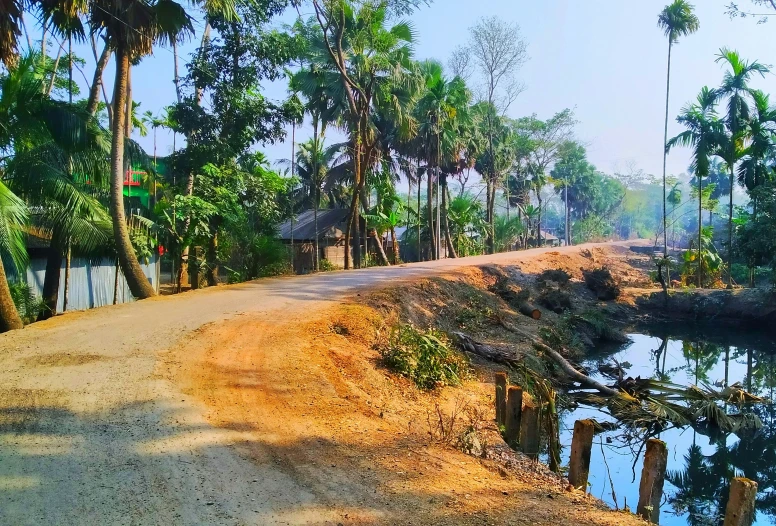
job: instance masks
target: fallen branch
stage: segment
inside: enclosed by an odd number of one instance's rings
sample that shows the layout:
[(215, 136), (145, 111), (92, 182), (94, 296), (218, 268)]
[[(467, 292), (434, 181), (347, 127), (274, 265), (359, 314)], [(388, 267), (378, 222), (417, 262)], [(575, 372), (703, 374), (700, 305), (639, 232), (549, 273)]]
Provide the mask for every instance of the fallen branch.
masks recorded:
[(524, 315), (529, 317), (535, 320), (539, 320), (541, 317), (541, 311), (535, 307), (528, 303), (524, 303), (519, 306), (519, 312)]
[(464, 351), (481, 357), (493, 362), (511, 366), (517, 366), (521, 361), (512, 354), (498, 350), (488, 345), (478, 342), (466, 334), (459, 332), (452, 332), (456, 342)]
[(595, 389), (608, 396), (617, 396), (621, 393), (617, 390), (604, 385), (597, 381), (581, 373), (577, 370), (561, 355), (556, 351), (533, 336), (502, 320), (501, 323), (504, 328), (529, 340), (533, 344), (535, 348), (543, 352), (555, 361), (562, 370), (570, 377), (581, 384)]

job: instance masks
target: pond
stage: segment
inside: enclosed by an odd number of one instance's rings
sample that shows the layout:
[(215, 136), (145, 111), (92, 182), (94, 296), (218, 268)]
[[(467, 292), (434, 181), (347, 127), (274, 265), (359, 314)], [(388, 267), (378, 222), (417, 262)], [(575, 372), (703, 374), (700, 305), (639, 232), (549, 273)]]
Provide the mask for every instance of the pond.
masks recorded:
[[(776, 524), (776, 427), (773, 404), (776, 379), (776, 344), (770, 337), (745, 334), (741, 331), (700, 329), (695, 333), (663, 327), (629, 335), (630, 342), (618, 348), (602, 351), (584, 364), (593, 377), (607, 384), (613, 381), (598, 373), (597, 364), (603, 360), (628, 365), (625, 376), (657, 379), (685, 386), (706, 384), (716, 389), (739, 382), (748, 391), (764, 399), (767, 403), (748, 408), (759, 417), (763, 425), (758, 431), (709, 437), (690, 428), (665, 430), (659, 436), (669, 448), (668, 471), (659, 524), (668, 525), (718, 526), (722, 524), (729, 491), (729, 480), (735, 476), (743, 476), (758, 481), (756, 525)], [(643, 455), (638, 450), (643, 440), (630, 440), (621, 429), (595, 435), (588, 491), (613, 507), (621, 509), (626, 505), (635, 512)], [(574, 421), (590, 417), (600, 422), (613, 421), (611, 416), (597, 408), (580, 406), (560, 414), (560, 427), (563, 465), (568, 465)]]

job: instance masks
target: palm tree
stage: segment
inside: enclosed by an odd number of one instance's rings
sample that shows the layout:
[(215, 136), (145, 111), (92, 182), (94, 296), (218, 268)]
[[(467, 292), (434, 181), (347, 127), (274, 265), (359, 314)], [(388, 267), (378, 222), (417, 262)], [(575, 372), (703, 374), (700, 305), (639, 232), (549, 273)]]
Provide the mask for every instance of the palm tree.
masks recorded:
[(483, 217), (482, 203), (474, 196), (468, 193), (452, 198), (450, 203), (448, 212), (450, 221), (452, 225), (452, 233), (455, 240), (456, 251), (458, 255), (464, 256), (479, 253), (474, 238), (475, 235), (482, 235), (486, 230), (486, 224)]
[(523, 226), (519, 217), (508, 218), (504, 215), (496, 216), (494, 224), (494, 235), (496, 248), (496, 252), (503, 252), (512, 250), (514, 245), (519, 239), (523, 231)]
[(143, 273), (130, 240), (124, 206), (123, 186), (125, 166), (125, 146), (127, 126), (127, 119), (131, 119), (128, 94), (130, 66), (152, 52), (154, 44), (168, 44), (184, 35), (194, 33), (191, 19), (182, 6), (172, 0), (150, 3), (143, 0), (92, 0), (89, 5), (89, 21), (93, 32), (103, 29), (106, 40), (114, 51), (116, 59), (113, 105), (111, 160), (111, 214), (113, 222), (114, 239), (120, 265), (130, 290), (135, 297), (142, 299), (154, 296), (155, 291)]
[(671, 54), (673, 45), (678, 43), (680, 37), (688, 36), (699, 29), (699, 21), (694, 12), (694, 6), (683, 0), (675, 0), (670, 5), (666, 6), (659, 16), (658, 21), (658, 27), (662, 29), (668, 40), (668, 49), (665, 120), (663, 157), (663, 223), (664, 245), (664, 257), (668, 256), (667, 229), (667, 213), (666, 164), (668, 151), (665, 147), (668, 139), (669, 102), (670, 84)]
[[(109, 223), (105, 210), (97, 199), (107, 175), (107, 142), (103, 133), (89, 114), (71, 105), (51, 100), (43, 89), (44, 81), (37, 53), (29, 53), (16, 62), (0, 80), (0, 123), (0, 151), (7, 153), (4, 177), (11, 191), (37, 209), (35, 226), (52, 239), (43, 287), (43, 298), (48, 308), (42, 312), (44, 317), (55, 313), (61, 263), (67, 247), (71, 245), (89, 250), (106, 241), (105, 228)], [(6, 198), (7, 202), (14, 206), (12, 198)]]
[[(666, 151), (678, 145), (693, 148), (691, 169), (698, 178), (699, 199), (698, 208), (698, 261), (701, 262), (702, 214), (703, 207), (702, 192), (702, 181), (704, 177), (708, 176), (710, 167), (710, 157), (718, 153), (719, 145), (723, 135), (723, 127), (715, 112), (717, 97), (716, 91), (704, 86), (699, 94), (695, 103), (685, 107), (676, 121), (688, 129), (668, 141), (666, 145)], [(702, 269), (698, 274), (698, 288), (702, 287)], [(698, 264), (700, 270), (702, 265)]]
[[(380, 151), (372, 119), (376, 109), (382, 105), (385, 113), (391, 113), (401, 128), (408, 120), (407, 85), (412, 76), (412, 44), (415, 36), (412, 27), (404, 21), (389, 27), (390, 11), (385, 3), (363, 3), (356, 8), (345, 2), (327, 2), (313, 0), (312, 4), (320, 27), (307, 59), (311, 63), (330, 73), (342, 87), (339, 100), (343, 102), (342, 121), (349, 135), (353, 180), (353, 188), (348, 225), (345, 234), (346, 246), (350, 247), (351, 229), (356, 247), (355, 267), (360, 267), (360, 206), (366, 206), (364, 202), (367, 173), (380, 163)], [(349, 249), (346, 253), (346, 268), (349, 263)]]
[(671, 211), (672, 237), (672, 242), (673, 250), (676, 251), (676, 219), (675, 215), (676, 209), (681, 203), (682, 199), (682, 183), (674, 179), (673, 181), (669, 180), (668, 183), (671, 184), (671, 189), (667, 197), (668, 202), (672, 207)]
[(716, 61), (727, 64), (730, 69), (725, 72), (721, 87), (716, 91), (718, 99), (727, 99), (727, 108), (724, 120), (728, 133), (723, 145), (721, 157), (727, 164), (729, 169), (730, 193), (729, 204), (727, 257), (728, 261), (728, 288), (732, 288), (733, 220), (733, 195), (736, 165), (743, 155), (743, 145), (747, 131), (747, 127), (750, 117), (750, 111), (749, 102), (752, 98), (752, 90), (748, 85), (749, 81), (754, 74), (764, 75), (770, 71), (768, 67), (756, 61), (750, 62), (743, 60), (737, 52), (724, 48), (720, 52)]
[[(296, 179), (302, 184), (296, 191), (295, 201), (304, 209), (312, 208), (314, 213), (314, 228), (316, 233), (315, 242), (315, 269), (318, 270), (319, 251), (318, 228), (318, 214), (321, 204), (321, 193), (326, 182), (331, 168), (340, 151), (340, 144), (325, 148), (322, 135), (316, 133), (313, 138), (303, 143), (299, 144), (296, 152), (294, 165)], [(291, 165), (291, 160), (281, 160), (279, 164)]]
[(427, 170), (433, 169), (437, 183), (436, 191), (438, 220), (434, 222), (432, 199), (434, 194), (431, 177), (428, 178), (428, 200), (429, 224), (434, 226), (432, 230), (432, 253), (435, 259), (440, 259), (441, 237), (444, 233), (448, 252), (454, 256), (455, 252), (449, 233), (446, 214), (447, 202), (447, 176), (451, 173), (457, 173), (464, 167), (459, 164), (464, 147), (459, 136), (459, 127), (466, 119), (470, 95), (463, 80), (459, 77), (449, 80), (444, 76), (442, 66), (433, 60), (420, 63), (420, 71), (424, 80), (424, 85), (415, 109), (415, 113), (418, 124), (418, 138), (425, 147), (425, 157)]
[(27, 205), (0, 181), (0, 333), (22, 328), (23, 324), (12, 298), (3, 262), (2, 256), (5, 254), (10, 255), (18, 270), (26, 267), (26, 247), (22, 228), (27, 222)]
[[(772, 166), (773, 156), (776, 151), (776, 140), (774, 136), (776, 132), (776, 108), (770, 105), (770, 100), (768, 95), (759, 90), (753, 90), (751, 93), (755, 110), (748, 123), (749, 144), (742, 152), (743, 158), (738, 168), (738, 182), (751, 193), (754, 189), (773, 177)], [(757, 216), (757, 203), (756, 196), (753, 196), (753, 216)]]

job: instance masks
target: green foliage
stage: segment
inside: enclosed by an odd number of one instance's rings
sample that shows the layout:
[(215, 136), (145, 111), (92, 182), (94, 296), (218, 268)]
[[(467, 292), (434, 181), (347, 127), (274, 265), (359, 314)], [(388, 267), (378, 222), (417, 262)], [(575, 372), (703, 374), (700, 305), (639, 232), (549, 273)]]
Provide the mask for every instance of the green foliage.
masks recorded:
[(319, 262), (319, 272), (326, 272), (342, 270), (328, 259), (321, 259)]
[(757, 204), (757, 215), (746, 212), (740, 213), (736, 222), (736, 250), (745, 260), (749, 266), (764, 266), (770, 268), (774, 277), (776, 277), (776, 183), (768, 182), (753, 190), (752, 195)]
[(36, 321), (40, 313), (46, 309), (44, 302), (36, 296), (32, 288), (26, 283), (22, 281), (11, 281), (9, 285), (11, 296), (21, 319), (25, 325)]
[(437, 387), (448, 385), (458, 385), (469, 373), (469, 364), (465, 357), (458, 352), (450, 348), (450, 342), (444, 334), (434, 329), (423, 331), (418, 329), (411, 325), (401, 325), (392, 332), (386, 348), (381, 351), (382, 357), (386, 366), (393, 371), (410, 379), (421, 389), (433, 389)]
[(722, 283), (722, 275), (725, 265), (713, 242), (713, 227), (704, 227), (702, 230), (700, 255), (699, 253), (697, 240), (692, 240), (690, 248), (683, 253), (683, 260), (681, 270), (682, 281), (685, 285), (692, 286), (697, 285), (698, 271), (702, 272), (703, 281), (702, 287), (719, 287)]
[(512, 250), (517, 243), (524, 231), (524, 227), (519, 217), (515, 216), (508, 219), (504, 216), (496, 216), (494, 223), (494, 241), (497, 252)]
[(253, 235), (241, 243), (241, 250), (228, 267), (230, 274), (229, 278), (230, 282), (241, 282), (263, 277), (275, 276), (289, 274), (293, 272), (290, 262), (290, 255), (287, 247), (273, 236), (261, 235)]

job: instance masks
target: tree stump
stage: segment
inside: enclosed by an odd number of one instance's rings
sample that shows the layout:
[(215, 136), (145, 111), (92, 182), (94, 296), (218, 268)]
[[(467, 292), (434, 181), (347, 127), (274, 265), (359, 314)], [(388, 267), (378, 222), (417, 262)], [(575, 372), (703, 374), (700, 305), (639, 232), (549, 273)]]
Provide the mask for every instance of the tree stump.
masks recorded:
[(520, 427), (522, 411), (523, 397), (523, 391), (521, 387), (513, 386), (508, 388), (507, 393), (505, 432), (505, 441), (512, 447), (516, 446), (520, 438)]
[(530, 458), (537, 459), (539, 452), (539, 418), (540, 408), (531, 400), (526, 400), (522, 409), (520, 428), (520, 440), (519, 440), (521, 451)]
[(751, 526), (754, 520), (755, 506), (755, 500), (758, 486), (756, 482), (739, 476), (731, 481), (730, 495), (726, 509), (724, 522), (724, 526)]
[(496, 423), (500, 427), (505, 425), (506, 411), (506, 405), (507, 387), (508, 383), (507, 374), (503, 372), (495, 373), (495, 401)]
[(660, 508), (666, 471), (668, 452), (665, 442), (657, 439), (649, 439), (647, 443), (643, 469), (640, 482), (637, 514), (643, 518), (655, 524), (659, 523)]
[(586, 492), (587, 488), (589, 473), (594, 432), (594, 424), (592, 420), (579, 420), (575, 422), (571, 450), (568, 480), (571, 485)]

